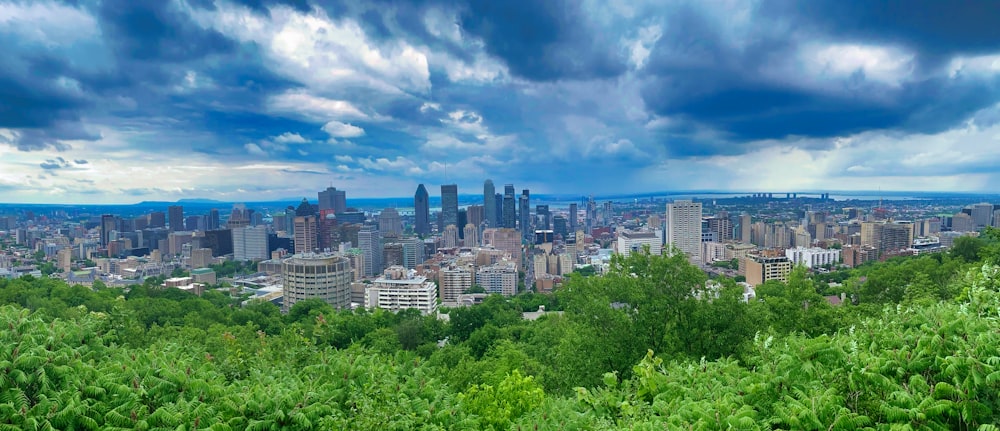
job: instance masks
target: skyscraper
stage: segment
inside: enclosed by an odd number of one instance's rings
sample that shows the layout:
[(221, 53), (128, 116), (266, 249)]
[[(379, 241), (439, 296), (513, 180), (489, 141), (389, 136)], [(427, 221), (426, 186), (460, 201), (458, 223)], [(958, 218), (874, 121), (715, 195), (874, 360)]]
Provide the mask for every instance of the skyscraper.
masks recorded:
[(458, 225), (458, 196), (457, 185), (453, 184), (449, 185), (441, 185), (441, 205), (442, 209), (438, 222), (440, 231), (442, 232), (447, 225)]
[(402, 235), (402, 224), (400, 214), (393, 208), (384, 208), (379, 216), (379, 230), (383, 237), (398, 237)]
[(500, 193), (496, 193), (495, 198), (496, 208), (495, 219), (500, 226), (497, 227), (502, 227), (504, 218), (503, 215), (503, 209), (504, 195)]
[(478, 205), (471, 205), (466, 208), (467, 212), (467, 223), (475, 225), (478, 228), (485, 222), (486, 218), (484, 206)]
[(259, 260), (263, 260), (268, 259), (268, 234), (266, 226), (258, 226), (254, 227), (248, 226), (246, 227), (232, 230), (233, 251), (234, 261)]
[(519, 199), (519, 229), (523, 237), (533, 236), (530, 217), (530, 196), (529, 189), (523, 189), (522, 193)]
[(363, 226), (358, 234), (358, 245), (364, 256), (364, 268), (362, 272), (365, 276), (373, 276), (381, 272), (382, 248), (378, 230), (371, 226)]
[(489, 227), (497, 227), (498, 221), (496, 218), (497, 210), (496, 206), (497, 202), (495, 198), (495, 188), (492, 180), (488, 179), (484, 181), (484, 205), (485, 217), (488, 223)]
[(739, 216), (739, 228), (740, 236), (739, 240), (744, 243), (751, 243), (752, 229), (752, 219), (750, 214), (744, 213)]
[(184, 229), (183, 206), (168, 206), (168, 223), (169, 231), (183, 231)]
[(318, 249), (318, 238), (317, 219), (315, 215), (297, 215), (294, 219), (294, 246), (296, 254), (303, 253), (312, 253)]
[(423, 184), (419, 184), (414, 196), (415, 222), (414, 232), (419, 235), (425, 236), (430, 234), (430, 226), (429, 199), (429, 195), (424, 185)]
[(675, 247), (686, 254), (691, 258), (696, 260), (700, 259), (702, 246), (701, 247), (702, 203), (688, 200), (678, 200), (667, 205), (667, 230), (666, 243)]
[(219, 229), (220, 223), (220, 217), (219, 210), (215, 208), (212, 208), (208, 216), (208, 226), (206, 230), (212, 230)]
[(515, 192), (513, 184), (506, 184), (505, 186), (502, 204), (502, 223), (504, 228), (510, 228), (512, 229), (516, 227), (516, 207)]
[(538, 228), (544, 230), (549, 230), (551, 226), (551, 216), (550, 211), (548, 205), (536, 205), (536, 216), (538, 219), (539, 224)]
[(334, 187), (328, 187), (327, 189), (318, 193), (319, 209), (322, 210), (332, 209), (336, 213), (346, 212), (346, 192), (342, 190), (338, 190)]
[(578, 225), (578, 205), (575, 203), (571, 203), (569, 206), (569, 231), (576, 232)]
[(107, 248), (108, 244), (110, 240), (110, 233), (116, 229), (117, 219), (116, 221), (116, 216), (110, 214), (106, 214), (101, 216), (100, 235), (100, 243), (102, 248)]

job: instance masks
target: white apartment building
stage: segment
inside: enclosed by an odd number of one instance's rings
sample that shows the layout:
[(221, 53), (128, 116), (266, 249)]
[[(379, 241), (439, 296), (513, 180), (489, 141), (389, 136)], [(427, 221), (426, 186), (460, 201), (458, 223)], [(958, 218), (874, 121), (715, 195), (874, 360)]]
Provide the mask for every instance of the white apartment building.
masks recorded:
[(667, 205), (666, 222), (667, 226), (666, 243), (671, 246), (676, 247), (694, 260), (700, 260), (702, 248), (702, 204), (693, 202), (689, 200), (678, 200)]
[(516, 265), (512, 262), (502, 262), (490, 266), (480, 267), (476, 274), (476, 282), (481, 286), (489, 293), (498, 293), (507, 296), (512, 296), (517, 293), (518, 271)]
[(467, 267), (456, 267), (442, 268), (439, 273), (440, 287), (440, 297), (442, 302), (453, 302), (457, 301), (459, 296), (472, 287), (474, 276), (473, 268), (469, 266)]
[(809, 268), (814, 268), (821, 267), (825, 265), (836, 265), (840, 260), (841, 250), (837, 249), (824, 249), (816, 247), (809, 248), (801, 247), (791, 248), (786, 250), (786, 257), (791, 261), (793, 265), (803, 265)]
[(642, 251), (645, 246), (648, 246), (650, 254), (654, 255), (658, 255), (662, 254), (663, 231), (658, 229), (653, 230), (637, 231), (623, 231), (618, 235), (617, 244), (617, 252), (627, 258), (631, 253)]
[(415, 270), (408, 270), (401, 266), (392, 266), (384, 271), (383, 275), (375, 280), (370, 287), (365, 288), (365, 304), (367, 308), (379, 308), (395, 312), (407, 309), (418, 309), (423, 315), (435, 314), (438, 308), (437, 297), (437, 286), (425, 277), (416, 275)]

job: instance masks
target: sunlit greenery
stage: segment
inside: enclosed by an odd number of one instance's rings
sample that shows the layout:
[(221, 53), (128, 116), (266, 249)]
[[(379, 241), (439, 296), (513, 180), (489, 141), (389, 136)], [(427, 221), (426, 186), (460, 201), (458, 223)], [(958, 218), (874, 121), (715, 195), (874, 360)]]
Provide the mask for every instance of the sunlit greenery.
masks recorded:
[[(843, 280), (842, 289), (859, 303), (831, 306), (824, 297), (826, 284), (797, 269), (786, 283), (769, 282), (758, 289), (758, 300), (742, 303), (742, 289), (724, 277), (719, 288), (705, 289), (705, 275), (681, 257), (653, 257), (638, 253), (613, 261), (607, 275), (573, 276), (553, 295), (488, 296), (482, 305), (448, 310), (448, 321), (410, 311), (394, 314), (378, 310), (338, 311), (318, 300), (300, 301), (284, 316), (274, 304), (257, 302), (241, 308), (240, 299), (212, 289), (199, 297), (174, 289), (156, 288), (157, 279), (129, 291), (68, 285), (56, 279), (25, 277), (0, 283), (0, 430), (128, 429), (297, 430), (322, 429), (807, 429), (993, 429), (1000, 415), (1000, 240), (992, 229), (978, 239), (974, 257), (965, 250), (867, 265)], [(523, 320), (521, 313), (541, 306), (564, 313), (548, 313), (536, 321)]]

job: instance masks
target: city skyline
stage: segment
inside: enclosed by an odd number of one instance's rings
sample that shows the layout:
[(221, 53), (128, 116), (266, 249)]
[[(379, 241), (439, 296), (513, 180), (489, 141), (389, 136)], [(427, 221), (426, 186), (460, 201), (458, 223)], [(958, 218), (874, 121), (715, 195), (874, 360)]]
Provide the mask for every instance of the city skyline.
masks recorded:
[(0, 1), (0, 174), (0, 202), (89, 204), (210, 198), (228, 203), (309, 197), (329, 186), (358, 197), (411, 197), (416, 186), (457, 185), (459, 195), (477, 195), (487, 178), (538, 194), (650, 193), (667, 190), (777, 191), (853, 191), (858, 190), (994, 192), (1000, 181), (1000, 39), (998, 3), (909, 2), (874, 7), (864, 3), (818, 1), (795, 5), (767, 0), (742, 3), (635, 3), (347, 2), (330, 6), (308, 1), (202, 2)]

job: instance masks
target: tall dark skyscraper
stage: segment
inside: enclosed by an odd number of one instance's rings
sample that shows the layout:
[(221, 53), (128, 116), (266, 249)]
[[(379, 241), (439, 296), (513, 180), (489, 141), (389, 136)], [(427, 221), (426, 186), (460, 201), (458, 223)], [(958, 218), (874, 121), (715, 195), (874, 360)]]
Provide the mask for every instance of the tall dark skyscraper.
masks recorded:
[(148, 217), (148, 228), (161, 228), (165, 227), (166, 223), (166, 218), (164, 212), (151, 212)]
[(414, 232), (419, 235), (430, 235), (429, 193), (423, 184), (419, 184), (414, 196), (415, 220)]
[(116, 216), (110, 214), (106, 214), (101, 216), (100, 232), (101, 236), (100, 240), (102, 248), (107, 248), (109, 241), (111, 231), (116, 230), (117, 223)]
[(503, 207), (504, 197), (502, 193), (495, 193), (495, 219), (498, 224), (496, 227), (504, 227)]
[(206, 230), (212, 230), (219, 229), (220, 223), (220, 215), (218, 209), (212, 208), (208, 216), (208, 226)]
[(577, 229), (578, 223), (578, 214), (577, 216), (578, 209), (578, 205), (575, 203), (571, 203), (569, 206), (569, 230), (575, 233)]
[(510, 184), (505, 185), (505, 186), (502, 204), (502, 223), (504, 228), (515, 228), (517, 218), (515, 209), (517, 204), (515, 196), (514, 186)]
[(530, 214), (530, 196), (529, 189), (523, 189), (522, 193), (519, 199), (519, 228), (523, 236), (527, 237), (529, 236), (533, 237), (534, 232), (532, 232)]
[(170, 232), (177, 231), (184, 231), (184, 212), (182, 206), (168, 206), (168, 224)]
[(341, 213), (346, 212), (346, 192), (343, 190), (338, 190), (334, 187), (328, 187), (327, 189), (318, 193), (318, 198), (319, 210), (334, 210), (335, 213)]
[(536, 216), (539, 220), (539, 224), (538, 228), (543, 230), (547, 230), (551, 229), (551, 214), (548, 205), (536, 205)]
[(441, 185), (441, 205), (442, 209), (439, 218), (439, 231), (443, 232), (445, 227), (449, 225), (454, 225), (458, 228), (458, 195), (457, 184)]
[(490, 227), (498, 227), (498, 219), (496, 218), (497, 210), (496, 205), (497, 205), (494, 183), (488, 178), (484, 183), (484, 205), (485, 217)]

